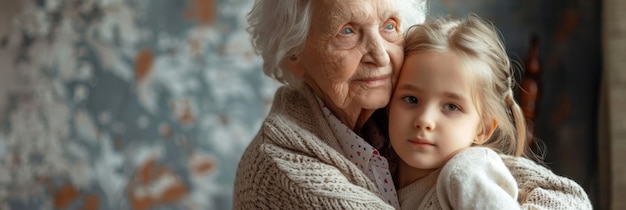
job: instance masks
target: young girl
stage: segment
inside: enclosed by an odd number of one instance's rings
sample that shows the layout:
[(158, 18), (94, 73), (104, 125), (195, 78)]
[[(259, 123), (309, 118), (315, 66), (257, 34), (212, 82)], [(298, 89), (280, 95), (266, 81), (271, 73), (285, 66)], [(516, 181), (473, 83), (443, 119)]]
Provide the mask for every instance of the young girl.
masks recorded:
[(428, 21), (422, 25), (417, 25), (407, 31), (405, 45), (405, 59), (397, 85), (389, 106), (389, 134), (392, 147), (401, 159), (396, 176), (400, 206), (404, 209), (512, 209), (519, 208), (517, 182), (498, 153), (519, 156), (524, 153), (526, 134), (523, 114), (514, 99), (512, 88), (514, 84), (513, 72), (507, 54), (495, 28), (489, 23), (476, 16), (470, 16), (463, 20), (440, 19)]

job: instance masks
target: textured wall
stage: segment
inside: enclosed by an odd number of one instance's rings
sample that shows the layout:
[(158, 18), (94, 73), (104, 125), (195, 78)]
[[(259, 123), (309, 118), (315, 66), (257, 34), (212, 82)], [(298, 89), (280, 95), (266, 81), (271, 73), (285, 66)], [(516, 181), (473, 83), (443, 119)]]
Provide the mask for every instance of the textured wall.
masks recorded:
[[(263, 76), (260, 69), (261, 60), (252, 51), (245, 28), (245, 15), (252, 5), (251, 0), (0, 0), (0, 209), (230, 209), (234, 175), (239, 156), (256, 131), (269, 106), (276, 84)], [(600, 71), (599, 28), (599, 3), (595, 1), (540, 0), (518, 1), (459, 1), (431, 1), (432, 14), (450, 14), (461, 17), (471, 12), (493, 20), (501, 30), (511, 56), (521, 61), (526, 54), (529, 34), (534, 33), (540, 36), (544, 86), (536, 132), (548, 147), (547, 163), (558, 173), (574, 178), (590, 192), (594, 192), (594, 154), (596, 90)]]
[(145, 209), (155, 207), (159, 209), (229, 209), (231, 205), (232, 187), (237, 162), (243, 149), (254, 135), (277, 84), (262, 76), (259, 59), (254, 55), (245, 32), (245, 14), (251, 7), (251, 1), (195, 0), (182, 1), (174, 0), (63, 0), (1, 0), (0, 5), (0, 136), (0, 209), (48, 209), (52, 208), (89, 209)]

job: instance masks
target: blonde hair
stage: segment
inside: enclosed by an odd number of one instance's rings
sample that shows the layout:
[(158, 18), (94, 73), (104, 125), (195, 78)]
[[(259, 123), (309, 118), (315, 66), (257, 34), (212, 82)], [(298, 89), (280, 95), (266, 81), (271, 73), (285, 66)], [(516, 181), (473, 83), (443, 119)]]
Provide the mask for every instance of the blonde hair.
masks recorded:
[[(288, 84), (297, 80), (285, 67), (284, 62), (290, 56), (300, 53), (303, 49), (305, 41), (309, 32), (312, 10), (312, 4), (313, 0), (256, 0), (252, 9), (248, 14), (248, 23), (250, 24), (247, 30), (251, 37), (252, 44), (257, 54), (260, 54), (263, 60), (263, 70), (266, 75), (284, 84)], [(400, 29), (403, 30), (414, 24), (423, 23), (426, 13), (426, 0), (395, 0), (400, 16)]]
[(423, 51), (450, 52), (459, 55), (475, 80), (473, 91), (474, 101), (478, 108), (478, 112), (483, 122), (494, 119), (497, 123), (497, 127), (490, 139), (482, 145), (498, 150), (506, 154), (520, 156), (524, 154), (526, 147), (526, 128), (525, 119), (521, 109), (514, 98), (512, 89), (515, 85), (514, 70), (508, 57), (498, 31), (492, 23), (482, 19), (476, 15), (469, 15), (466, 19), (456, 20), (442, 17), (427, 21), (423, 24), (411, 27), (405, 34), (405, 56), (417, 52)]

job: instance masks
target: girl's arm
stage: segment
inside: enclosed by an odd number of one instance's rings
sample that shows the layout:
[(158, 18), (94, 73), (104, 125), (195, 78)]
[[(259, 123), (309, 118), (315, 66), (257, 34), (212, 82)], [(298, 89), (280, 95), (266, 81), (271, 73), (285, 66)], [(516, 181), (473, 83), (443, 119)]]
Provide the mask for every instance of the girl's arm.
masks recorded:
[(444, 209), (521, 209), (517, 201), (518, 189), (516, 181), (498, 154), (489, 148), (481, 147), (471, 147), (458, 153), (448, 161), (442, 169), (437, 182), (437, 192), (439, 201)]

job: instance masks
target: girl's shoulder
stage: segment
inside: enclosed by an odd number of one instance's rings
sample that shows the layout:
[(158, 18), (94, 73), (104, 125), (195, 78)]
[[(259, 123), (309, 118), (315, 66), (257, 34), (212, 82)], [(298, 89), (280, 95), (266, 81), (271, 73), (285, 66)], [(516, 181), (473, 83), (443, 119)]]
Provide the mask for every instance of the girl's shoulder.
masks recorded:
[(463, 159), (463, 160), (467, 159), (471, 160), (484, 159), (493, 159), (498, 160), (502, 159), (498, 157), (498, 153), (494, 150), (486, 147), (477, 146), (473, 146), (462, 150), (456, 153), (450, 160), (451, 161), (458, 159)]
[(496, 172), (500, 172), (508, 175), (508, 170), (500, 156), (492, 149), (484, 147), (469, 147), (458, 152), (448, 160), (441, 170), (441, 174), (444, 174), (444, 177), (448, 177), (454, 174), (460, 178), (472, 175), (478, 175), (483, 174), (484, 176), (485, 171)]

